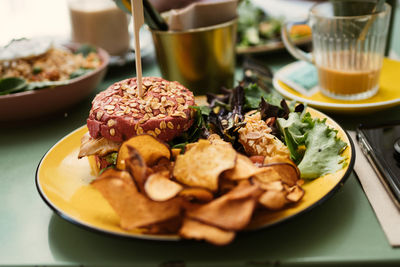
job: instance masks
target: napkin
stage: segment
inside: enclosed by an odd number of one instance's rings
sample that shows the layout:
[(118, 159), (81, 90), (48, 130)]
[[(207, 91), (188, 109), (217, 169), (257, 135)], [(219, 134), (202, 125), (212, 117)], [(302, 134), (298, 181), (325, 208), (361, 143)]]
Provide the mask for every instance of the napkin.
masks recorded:
[(400, 246), (400, 211), (392, 201), (369, 162), (361, 150), (356, 140), (356, 132), (349, 132), (352, 139), (355, 145), (356, 157), (354, 169), (373, 209), (390, 244), (394, 247)]
[(237, 16), (237, 8), (238, 0), (204, 0), (202, 1), (193, 3), (186, 7), (181, 9), (174, 9), (169, 11), (165, 16), (167, 17), (167, 21), (169, 25), (169, 29), (173, 31), (184, 31), (197, 28), (210, 26), (215, 25), (229, 21), (233, 19)]
[(318, 73), (316, 67), (310, 63), (303, 61), (299, 61), (294, 64), (292, 64), (284, 69), (284, 71), (280, 71), (277, 78), (289, 86), (294, 90), (298, 92), (303, 95), (310, 97), (315, 94), (318, 90)]

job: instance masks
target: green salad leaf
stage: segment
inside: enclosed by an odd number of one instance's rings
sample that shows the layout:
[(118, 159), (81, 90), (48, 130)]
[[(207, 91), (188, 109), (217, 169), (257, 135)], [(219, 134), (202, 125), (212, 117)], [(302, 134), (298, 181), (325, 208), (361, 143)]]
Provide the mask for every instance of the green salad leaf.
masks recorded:
[(4, 95), (8, 94), (15, 93), (22, 91), (26, 88), (27, 84), (26, 80), (22, 78), (16, 77), (7, 77), (9, 78), (4, 78), (0, 79), (0, 95)]
[(259, 106), (261, 102), (261, 98), (264, 98), (265, 101), (271, 104), (276, 106), (280, 106), (280, 103), (282, 99), (282, 97), (276, 93), (272, 93), (275, 92), (271, 90), (271, 92), (267, 92), (260, 87), (256, 84), (250, 84), (249, 86), (244, 88), (245, 106), (246, 109), (257, 109)]
[(337, 131), (331, 128), (326, 125), (326, 119), (322, 120), (312, 118), (310, 113), (301, 114), (297, 113), (290, 113), (288, 119), (280, 118), (277, 121), (284, 138), (286, 144), (289, 148), (292, 160), (298, 165), (302, 178), (307, 179), (313, 179), (329, 173), (333, 173), (345, 166), (345, 158), (339, 154), (346, 148), (347, 144), (337, 137)]
[(93, 70), (94, 69), (86, 68), (82, 68), (82, 67), (78, 69), (71, 73), (69, 76), (70, 79), (76, 78), (80, 76), (84, 75), (89, 72)]
[(189, 106), (195, 112), (194, 121), (193, 125), (186, 131), (182, 133), (182, 135), (176, 138), (169, 142), (170, 148), (180, 148), (183, 152), (185, 147), (188, 143), (196, 142), (204, 132), (207, 132), (208, 130), (206, 123), (206, 118), (210, 113), (211, 109), (207, 106)]

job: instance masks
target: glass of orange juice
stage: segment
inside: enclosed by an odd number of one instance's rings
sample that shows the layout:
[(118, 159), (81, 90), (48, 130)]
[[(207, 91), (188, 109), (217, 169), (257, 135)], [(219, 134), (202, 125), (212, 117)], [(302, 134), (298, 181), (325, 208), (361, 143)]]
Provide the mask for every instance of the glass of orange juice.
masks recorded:
[(317, 67), (320, 91), (325, 95), (333, 98), (345, 100), (357, 100), (369, 98), (377, 93), (379, 88), (379, 80), (387, 37), (391, 10), (390, 5), (386, 4), (379, 5), (376, 1), (360, 1), (351, 0), (347, 1), (333, 1), (318, 3), (311, 8), (307, 22), (312, 31), (313, 53), (306, 53), (294, 46), (288, 34), (288, 28), (297, 23), (287, 22), (282, 29), (282, 37), (286, 47), (291, 54), (299, 59), (313, 63)]

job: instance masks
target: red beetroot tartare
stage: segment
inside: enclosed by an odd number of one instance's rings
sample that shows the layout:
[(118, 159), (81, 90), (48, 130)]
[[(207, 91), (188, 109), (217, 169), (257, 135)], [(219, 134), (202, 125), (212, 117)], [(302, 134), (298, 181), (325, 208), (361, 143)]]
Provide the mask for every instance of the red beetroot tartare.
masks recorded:
[(94, 155), (102, 157), (112, 152), (116, 152), (122, 142), (134, 136), (146, 133), (154, 136), (163, 141), (169, 141), (178, 136), (190, 128), (194, 121), (190, 107), (194, 105), (194, 94), (178, 82), (171, 82), (161, 78), (155, 77), (143, 77), (143, 96), (140, 98), (138, 94), (136, 78), (131, 78), (115, 83), (94, 98), (87, 122), (89, 133), (83, 137), (79, 157)]

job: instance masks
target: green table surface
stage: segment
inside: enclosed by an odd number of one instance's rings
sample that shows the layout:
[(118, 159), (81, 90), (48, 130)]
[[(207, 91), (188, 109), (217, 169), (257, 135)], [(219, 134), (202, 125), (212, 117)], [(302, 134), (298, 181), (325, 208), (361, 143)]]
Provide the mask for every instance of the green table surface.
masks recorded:
[[(38, 120), (29, 120), (22, 125), (2, 123), (0, 136), (0, 265), (11, 266), (97, 266), (101, 265), (114, 266), (124, 265), (129, 266), (321, 266), (353, 265), (366, 266), (400, 265), (400, 249), (392, 248), (389, 244), (355, 174), (352, 173), (342, 188), (328, 200), (310, 211), (282, 224), (258, 231), (239, 234), (233, 243), (224, 247), (216, 247), (205, 243), (192, 241), (166, 242), (121, 239), (89, 231), (67, 222), (51, 211), (38, 194), (35, 184), (35, 172), (38, 164), (44, 154), (60, 139), (78, 127), (84, 125), (94, 96), (113, 82), (134, 75), (134, 64), (124, 67), (109, 69), (107, 76), (92, 95), (77, 105), (61, 112)], [(354, 129), (357, 124), (361, 122), (400, 118), (400, 106), (384, 111), (362, 116), (328, 114), (347, 129)], [(293, 60), (287, 53), (273, 53), (258, 58), (270, 66), (274, 71)], [(159, 70), (153, 57), (143, 62), (145, 76), (159, 75)], [(241, 71), (239, 66), (236, 75), (236, 81), (241, 79)]]

